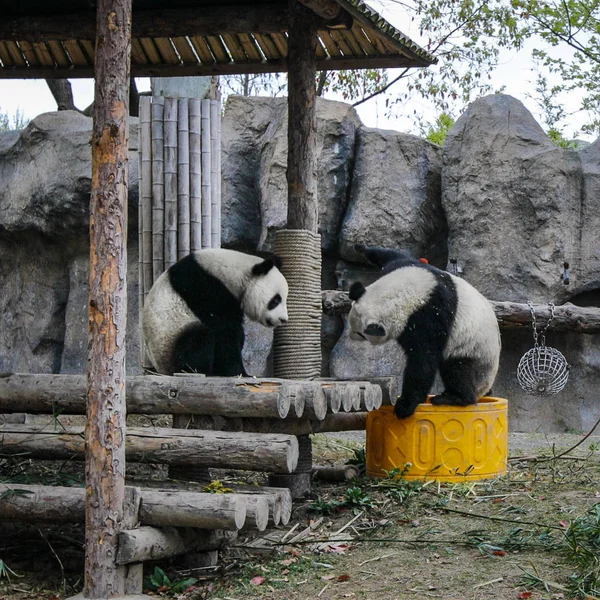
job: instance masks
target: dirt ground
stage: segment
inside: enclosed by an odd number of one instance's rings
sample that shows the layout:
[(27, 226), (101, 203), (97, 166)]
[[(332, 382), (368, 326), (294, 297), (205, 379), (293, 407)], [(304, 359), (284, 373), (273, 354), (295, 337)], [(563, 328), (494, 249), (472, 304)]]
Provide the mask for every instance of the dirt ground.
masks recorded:
[[(217, 569), (187, 569), (175, 561), (147, 566), (148, 576), (157, 566), (166, 573), (161, 592), (149, 580), (147, 593), (163, 597), (214, 600), (271, 599), (326, 600), (361, 599), (380, 600), (438, 598), (446, 600), (595, 598), (594, 593), (576, 593), (600, 572), (598, 559), (591, 569), (570, 555), (565, 543), (566, 535), (600, 499), (600, 437), (592, 437), (562, 458), (555, 457), (581, 440), (581, 435), (510, 434), (509, 475), (493, 481), (446, 484), (413, 482), (406, 480), (371, 480), (363, 478), (342, 484), (315, 484), (311, 499), (295, 502), (292, 518), (287, 526), (248, 536), (242, 533), (234, 544), (222, 554)], [(58, 528), (0, 523), (0, 600), (62, 600), (81, 590), (83, 534), (80, 527)], [(315, 463), (341, 463), (356, 455), (365, 434), (314, 436)], [(600, 523), (595, 530), (585, 523), (594, 537), (595, 543), (600, 543)]]

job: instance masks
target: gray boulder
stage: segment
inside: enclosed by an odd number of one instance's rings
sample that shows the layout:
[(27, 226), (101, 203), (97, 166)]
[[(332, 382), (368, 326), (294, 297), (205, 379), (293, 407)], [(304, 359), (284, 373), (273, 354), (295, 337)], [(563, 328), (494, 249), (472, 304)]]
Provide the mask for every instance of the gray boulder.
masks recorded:
[(447, 229), (444, 212), (441, 207), (441, 148), (416, 136), (390, 131), (364, 128), (359, 131), (357, 150), (348, 209), (344, 217), (340, 240), (340, 253), (342, 258), (359, 262), (363, 260), (353, 249), (355, 243), (360, 242), (367, 244), (408, 250), (418, 257), (425, 257), (438, 266), (446, 266)]
[(567, 300), (571, 292), (562, 280), (564, 260), (573, 263), (580, 253), (579, 236), (582, 227), (581, 216), (582, 195), (580, 158), (578, 152), (555, 146), (522, 103), (510, 96), (498, 94), (485, 97), (472, 103), (450, 131), (445, 143), (442, 182), (442, 199), (449, 229), (448, 255), (457, 259), (466, 279), (491, 299), (542, 302)]
[[(287, 220), (287, 98), (258, 98), (228, 97), (222, 127), (222, 166), (223, 188), (222, 200), (223, 246), (263, 251), (273, 251), (273, 232), (284, 227)], [(355, 110), (347, 104), (317, 99), (317, 133), (318, 155), (317, 166), (319, 209), (319, 228), (324, 251), (336, 250), (341, 219), (345, 210), (354, 154), (355, 136), (360, 121)]]

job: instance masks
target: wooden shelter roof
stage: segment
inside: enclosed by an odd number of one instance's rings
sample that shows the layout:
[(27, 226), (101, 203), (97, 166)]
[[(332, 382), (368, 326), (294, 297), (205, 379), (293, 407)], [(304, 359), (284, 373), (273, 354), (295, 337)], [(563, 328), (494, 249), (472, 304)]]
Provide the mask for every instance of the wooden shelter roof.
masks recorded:
[[(287, 70), (288, 38), (288, 0), (133, 0), (131, 76), (172, 76), (278, 72)], [(0, 78), (69, 78), (94, 77), (95, 0), (3, 0), (0, 21)], [(324, 70), (369, 68), (424, 67), (436, 62), (434, 58), (360, 0), (301, 0), (305, 5), (322, 4), (329, 8), (318, 19), (317, 69)]]

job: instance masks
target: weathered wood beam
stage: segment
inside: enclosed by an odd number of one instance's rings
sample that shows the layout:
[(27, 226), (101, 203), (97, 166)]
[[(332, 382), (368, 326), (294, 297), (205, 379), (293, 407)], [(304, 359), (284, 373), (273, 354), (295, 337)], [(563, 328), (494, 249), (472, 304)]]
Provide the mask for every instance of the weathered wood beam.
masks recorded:
[(116, 558), (117, 564), (126, 564), (139, 562), (160, 560), (192, 552), (203, 552), (223, 548), (236, 539), (238, 531), (217, 530), (207, 530), (188, 528), (164, 527), (159, 528), (147, 526), (142, 526), (135, 529), (124, 531), (119, 534), (118, 554)]
[(288, 0), (288, 7), (290, 18), (288, 60), (288, 148), (287, 175), (288, 193), (287, 228), (317, 232), (318, 222), (318, 209), (316, 165), (317, 152), (316, 143), (316, 93), (315, 80), (316, 64), (317, 24), (314, 13), (294, 0)]
[[(287, 10), (278, 5), (255, 6), (250, 10), (245, 6), (232, 6), (222, 5), (217, 11), (191, 7), (183, 9), (149, 10), (136, 10), (132, 24), (132, 37), (175, 37), (191, 35), (217, 35), (254, 32), (259, 33), (276, 33), (286, 31), (288, 21)], [(90, 11), (70, 14), (38, 16), (4, 19), (0, 23), (0, 39), (5, 40), (40, 42), (51, 40), (69, 40), (73, 39), (94, 40), (96, 28), (96, 15)]]
[(128, 125), (132, 0), (98, 0), (96, 14), (95, 85), (91, 147), (92, 155), (90, 210), (90, 251), (88, 321), (87, 422), (85, 437), (86, 503), (85, 538), (84, 598), (109, 598), (125, 594), (127, 569), (115, 564), (118, 536), (127, 517), (125, 510), (125, 357), (127, 289), (127, 218), (129, 129)]
[(302, 4), (311, 10), (317, 15), (328, 20), (337, 18), (341, 14), (342, 9), (339, 3), (335, 2), (335, 0), (299, 0)]
[[(294, 436), (276, 434), (266, 435), (185, 429), (131, 427), (127, 429), (126, 448), (126, 460), (136, 462), (147, 462), (174, 465), (187, 465), (250, 470), (292, 472), (298, 461), (298, 442)], [(83, 459), (85, 446), (84, 427), (62, 426), (56, 431), (37, 426), (7, 424), (0, 427), (0, 445), (4, 455), (27, 453), (32, 457), (42, 459)]]
[[(141, 490), (141, 505), (139, 511), (140, 522), (145, 525), (183, 527), (207, 529), (239, 530), (244, 526), (246, 515), (246, 497), (241, 494), (215, 494), (198, 492)], [(0, 484), (0, 519), (69, 523), (85, 521), (85, 502), (86, 490), (82, 488), (16, 484)], [(118, 555), (116, 551), (113, 560)]]
[(341, 482), (350, 480), (359, 476), (359, 468), (353, 465), (336, 465), (334, 466), (313, 466), (313, 478), (316, 480), (332, 482)]
[[(221, 75), (287, 72), (288, 68), (287, 58), (269, 60), (265, 62), (223, 63), (191, 64), (132, 64), (131, 73), (132, 77), (216, 76)], [(317, 70), (325, 70), (387, 68), (396, 68), (428, 66), (427, 62), (399, 56), (362, 57), (357, 59), (350, 56), (321, 59), (317, 61)], [(41, 79), (67, 78), (73, 79), (94, 77), (93, 67), (68, 66), (70, 67), (36, 67), (18, 68), (6, 67), (0, 68), (0, 79)]]
[[(126, 378), (127, 414), (199, 414), (218, 415), (230, 418), (239, 417), (264, 417), (283, 418), (287, 416), (293, 403), (293, 415), (302, 416), (305, 405), (313, 407), (311, 414), (321, 414), (326, 401), (319, 384), (315, 382), (263, 378), (259, 379), (208, 378), (193, 376), (135, 376)], [(86, 379), (83, 375), (37, 374), (12, 374), (0, 379), (0, 412), (52, 412), (59, 409), (66, 414), (85, 414)]]
[[(548, 330), (556, 332), (571, 332), (593, 334), (600, 333), (600, 308), (590, 307), (580, 307), (569, 303), (555, 307), (555, 314)], [(524, 303), (490, 301), (501, 328), (506, 329), (531, 329), (531, 313), (528, 305)], [(345, 314), (350, 311), (352, 303), (345, 291), (327, 290), (322, 292), (323, 313), (330, 316)], [(546, 304), (534, 304), (534, 308), (538, 325), (538, 329), (545, 326), (550, 317), (550, 310)]]

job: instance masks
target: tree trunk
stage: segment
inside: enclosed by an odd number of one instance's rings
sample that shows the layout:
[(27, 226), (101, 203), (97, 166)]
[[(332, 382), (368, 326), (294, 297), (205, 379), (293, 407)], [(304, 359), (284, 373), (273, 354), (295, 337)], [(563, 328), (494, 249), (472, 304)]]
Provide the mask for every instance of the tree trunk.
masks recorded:
[(46, 79), (46, 82), (57, 104), (57, 108), (59, 111), (66, 110), (78, 110), (74, 103), (73, 95), (71, 85), (68, 79)]
[(130, 67), (132, 0), (98, 0), (96, 15), (95, 86), (92, 140), (92, 176), (90, 210), (89, 343), (86, 448), (86, 542), (84, 596), (90, 598), (107, 598), (123, 595), (125, 591), (125, 569), (116, 565), (117, 541), (123, 518), (125, 459), (125, 369), (127, 233), (129, 73)]

